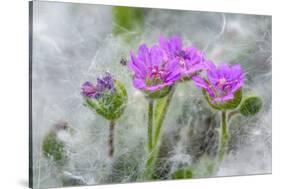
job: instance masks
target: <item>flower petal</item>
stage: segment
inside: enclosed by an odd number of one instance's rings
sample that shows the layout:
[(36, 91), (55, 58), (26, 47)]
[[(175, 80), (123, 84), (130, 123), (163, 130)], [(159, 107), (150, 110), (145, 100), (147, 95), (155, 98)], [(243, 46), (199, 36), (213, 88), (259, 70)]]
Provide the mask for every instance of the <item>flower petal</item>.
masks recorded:
[(171, 46), (171, 50), (174, 51), (181, 51), (182, 49), (182, 40), (181, 38), (177, 36), (173, 36), (172, 38), (171, 36), (170, 42)]
[(165, 87), (168, 86), (172, 85), (174, 83), (171, 82), (167, 82), (169, 83), (165, 83), (153, 86), (146, 86), (142, 89), (153, 92), (159, 90), (160, 90)]
[(158, 66), (162, 64), (163, 62), (163, 53), (162, 49), (155, 45), (151, 48), (150, 53), (150, 58), (151, 66)]
[(231, 93), (227, 94), (226, 96), (218, 97), (217, 97), (213, 99), (215, 101), (213, 102), (218, 102), (222, 103), (233, 99), (234, 97), (235, 96)]
[(146, 68), (143, 64), (143, 63), (138, 60), (131, 51), (131, 60), (128, 65), (131, 70), (136, 74), (141, 76), (144, 77), (146, 76)]
[(146, 87), (146, 85), (143, 79), (138, 77), (134, 77), (133, 82), (134, 87), (138, 88), (139, 89), (144, 89), (142, 88)]
[(169, 48), (168, 41), (162, 34), (159, 38), (159, 45), (163, 50), (168, 51), (169, 51)]
[(150, 53), (148, 47), (144, 44), (140, 46), (138, 52), (138, 57), (142, 62), (148, 66), (151, 66), (150, 59)]
[(197, 87), (205, 89), (209, 94), (211, 97), (215, 97), (215, 94), (207, 82), (202, 78), (198, 76), (193, 76), (192, 79), (195, 83), (195, 84)]

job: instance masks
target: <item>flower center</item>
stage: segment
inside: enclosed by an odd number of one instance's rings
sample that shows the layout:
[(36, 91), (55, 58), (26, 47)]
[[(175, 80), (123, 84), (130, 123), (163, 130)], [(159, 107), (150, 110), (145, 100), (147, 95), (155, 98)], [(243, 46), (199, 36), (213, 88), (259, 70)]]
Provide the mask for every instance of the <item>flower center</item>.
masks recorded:
[(180, 58), (179, 60), (179, 64), (182, 68), (183, 67), (185, 66), (185, 62), (183, 58)]
[(179, 55), (179, 57), (184, 59), (186, 56), (186, 55), (185, 51), (182, 50), (178, 52), (177, 55), (178, 57)]
[(216, 96), (221, 97), (222, 97), (228, 94), (228, 93), (231, 88), (232, 83), (233, 85), (233, 81), (229, 81), (227, 80), (223, 77), (224, 78), (220, 78), (217, 83), (217, 87), (214, 88), (216, 88), (215, 92)]
[(162, 69), (157, 66), (152, 66), (154, 67), (149, 67), (149, 72), (148, 76), (146, 80), (146, 84), (152, 86), (152, 85), (156, 85), (163, 82), (163, 78), (164, 74), (165, 73), (163, 69)]
[(222, 85), (226, 84), (226, 79), (224, 78), (220, 78), (222, 79), (219, 79), (218, 85), (222, 86)]
[(163, 77), (164, 71), (158, 68), (160, 67), (157, 66), (152, 67), (150, 68), (150, 72), (149, 77), (152, 79), (162, 79)]

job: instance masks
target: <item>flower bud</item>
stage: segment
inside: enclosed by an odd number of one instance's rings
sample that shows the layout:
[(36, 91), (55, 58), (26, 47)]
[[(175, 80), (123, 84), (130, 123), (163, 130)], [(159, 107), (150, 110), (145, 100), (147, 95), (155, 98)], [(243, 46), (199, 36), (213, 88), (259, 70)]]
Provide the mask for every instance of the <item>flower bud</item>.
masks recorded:
[(113, 80), (110, 74), (107, 74), (106, 76), (98, 80), (96, 85), (94, 85), (89, 82), (84, 83), (82, 87), (82, 94), (85, 98), (86, 105), (108, 120), (115, 120), (119, 118), (123, 113), (127, 103), (127, 93), (125, 88), (122, 83), (116, 80)]
[(242, 105), (240, 107), (240, 113), (245, 116), (251, 116), (257, 114), (260, 110), (262, 106), (262, 102), (261, 98), (260, 98), (256, 96), (249, 96), (251, 97), (246, 97), (244, 101), (243, 99)]

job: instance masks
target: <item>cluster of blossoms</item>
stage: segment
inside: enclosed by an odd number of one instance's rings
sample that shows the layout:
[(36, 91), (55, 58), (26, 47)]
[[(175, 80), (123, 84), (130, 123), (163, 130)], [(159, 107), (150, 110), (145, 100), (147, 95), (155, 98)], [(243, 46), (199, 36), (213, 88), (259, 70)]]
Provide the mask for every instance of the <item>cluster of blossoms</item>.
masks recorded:
[[(168, 39), (160, 35), (159, 42), (150, 48), (145, 44), (139, 45), (138, 54), (130, 53), (129, 69), (133, 72), (133, 83), (134, 87), (141, 90), (147, 95), (148, 105), (148, 123), (147, 132), (148, 156), (143, 174), (144, 179), (153, 179), (154, 168), (158, 155), (158, 148), (160, 143), (161, 129), (171, 100), (175, 90), (174, 85), (179, 81), (185, 81), (190, 80), (194, 82), (197, 87), (201, 88), (206, 99), (211, 107), (221, 112), (221, 129), (218, 150), (218, 155), (215, 161), (214, 166), (209, 172), (215, 171), (217, 165), (223, 160), (228, 148), (229, 133), (228, 132), (228, 123), (229, 118), (238, 112), (242, 115), (247, 116), (256, 114), (261, 109), (262, 101), (257, 97), (247, 97), (242, 101), (242, 89), (245, 78), (244, 72), (239, 64), (231, 64), (222, 63), (218, 66), (211, 61), (206, 59), (204, 53), (193, 46), (184, 47), (181, 37), (174, 36)], [(123, 84), (114, 78), (107, 72), (104, 77), (98, 78), (96, 84), (87, 81), (81, 87), (81, 95), (84, 97), (85, 103), (88, 107), (109, 121), (109, 130), (108, 141), (109, 157), (113, 157), (114, 151), (114, 131), (115, 123), (123, 113), (126, 107), (128, 99), (127, 93)], [(165, 100), (161, 102), (161, 106), (155, 105), (155, 100), (163, 97), (168, 96)]]
[[(136, 56), (132, 51), (130, 54), (131, 59), (129, 63), (129, 67), (134, 74), (133, 79), (133, 85), (137, 88), (147, 92), (154, 92), (173, 85), (177, 80), (192, 79), (197, 86), (206, 90), (214, 102), (224, 102), (233, 99), (236, 91), (242, 87), (245, 74), (239, 65), (232, 65), (222, 64), (218, 67), (210, 61), (206, 60), (203, 53), (193, 46), (185, 48), (180, 37), (174, 36), (169, 39), (161, 36), (158, 43), (150, 48), (149, 48), (144, 44), (139, 47), (138, 53)], [(204, 70), (207, 72), (207, 79), (202, 78), (199, 73)]]
[(178, 37), (175, 36), (170, 39), (166, 39), (165, 37), (161, 36), (159, 39), (159, 44), (155, 45), (150, 49), (144, 44), (140, 46), (138, 51), (138, 55), (134, 55), (131, 51), (131, 60), (129, 63), (129, 67), (134, 73), (134, 78), (133, 82), (135, 87), (142, 90), (151, 91), (161, 90), (162, 88), (173, 85), (176, 81), (182, 79), (186, 77), (190, 77), (200, 71), (204, 68), (204, 58), (203, 54), (194, 47), (184, 48), (182, 44), (182, 40)]
[[(174, 36), (168, 39), (160, 35), (158, 43), (149, 48), (146, 44), (140, 45), (137, 55), (130, 51), (129, 69), (133, 72), (133, 83), (134, 87), (141, 90), (147, 95), (148, 105), (148, 156), (143, 176), (149, 179), (153, 178), (153, 168), (156, 162), (161, 133), (161, 129), (171, 100), (175, 90), (173, 86), (179, 81), (192, 80), (197, 87), (201, 88), (207, 101), (212, 108), (221, 111), (221, 129), (220, 140), (218, 150), (218, 159), (220, 163), (227, 151), (228, 135), (228, 131), (227, 120), (235, 113), (240, 113), (245, 116), (254, 115), (260, 110), (262, 103), (258, 97), (251, 97), (245, 98), (241, 106), (242, 98), (242, 89), (245, 78), (244, 72), (239, 64), (231, 64), (222, 63), (218, 66), (211, 61), (206, 59), (204, 53), (193, 46), (184, 47), (181, 37)], [(123, 84), (114, 78), (107, 72), (104, 77), (97, 78), (96, 85), (88, 81), (83, 84), (81, 88), (81, 93), (88, 107), (109, 121), (109, 135), (108, 139), (109, 157), (113, 157), (114, 149), (114, 132), (115, 122), (123, 113), (127, 104), (128, 99), (126, 90)], [(169, 96), (162, 103), (160, 107), (156, 105), (154, 111), (154, 100), (165, 96)], [(153, 118), (157, 113), (158, 119)], [(228, 114), (228, 111), (236, 109)], [(239, 107), (239, 111), (237, 111), (237, 107)]]
[(107, 92), (115, 92), (114, 81), (112, 77), (109, 73), (107, 73), (101, 78), (97, 78), (97, 82), (96, 85), (88, 81), (87, 81), (83, 84), (81, 88), (81, 92), (82, 96), (97, 99), (101, 98), (104, 93)]
[[(162, 36), (160, 36), (158, 43), (150, 48), (147, 45), (143, 44), (139, 47), (137, 56), (131, 51), (130, 56), (129, 68), (134, 73), (133, 82), (134, 86), (137, 88), (147, 92), (151, 92), (160, 91), (175, 84), (178, 80), (191, 79), (195, 82), (195, 85), (205, 90), (212, 99), (214, 103), (220, 103), (234, 99), (234, 93), (242, 87), (245, 75), (240, 65), (229, 65), (224, 63), (218, 66), (215, 65), (212, 61), (206, 60), (204, 54), (194, 46), (184, 47), (180, 37), (174, 36), (169, 39)], [(97, 83), (95, 85), (88, 81), (81, 86), (83, 96), (98, 99), (107, 91), (114, 92), (114, 81), (108, 72), (103, 78), (97, 78)], [(206, 71), (206, 78), (200, 77), (198, 73), (204, 70)]]

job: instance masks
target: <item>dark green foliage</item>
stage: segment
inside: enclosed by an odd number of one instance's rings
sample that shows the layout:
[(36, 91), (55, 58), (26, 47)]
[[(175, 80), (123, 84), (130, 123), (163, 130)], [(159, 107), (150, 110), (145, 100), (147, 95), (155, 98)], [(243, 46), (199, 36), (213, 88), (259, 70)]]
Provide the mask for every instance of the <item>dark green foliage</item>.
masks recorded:
[(44, 139), (43, 142), (42, 149), (44, 156), (52, 160), (58, 165), (63, 165), (66, 163), (67, 159), (67, 157), (64, 143), (58, 139), (55, 133), (54, 132), (50, 132)]
[(249, 97), (245, 98), (245, 99), (240, 107), (240, 113), (245, 116), (250, 116), (254, 115), (259, 112), (262, 106), (262, 101), (259, 97), (253, 96), (251, 97)]
[(188, 179), (193, 177), (193, 174), (191, 169), (189, 168), (184, 168), (180, 169), (171, 174), (172, 179)]

